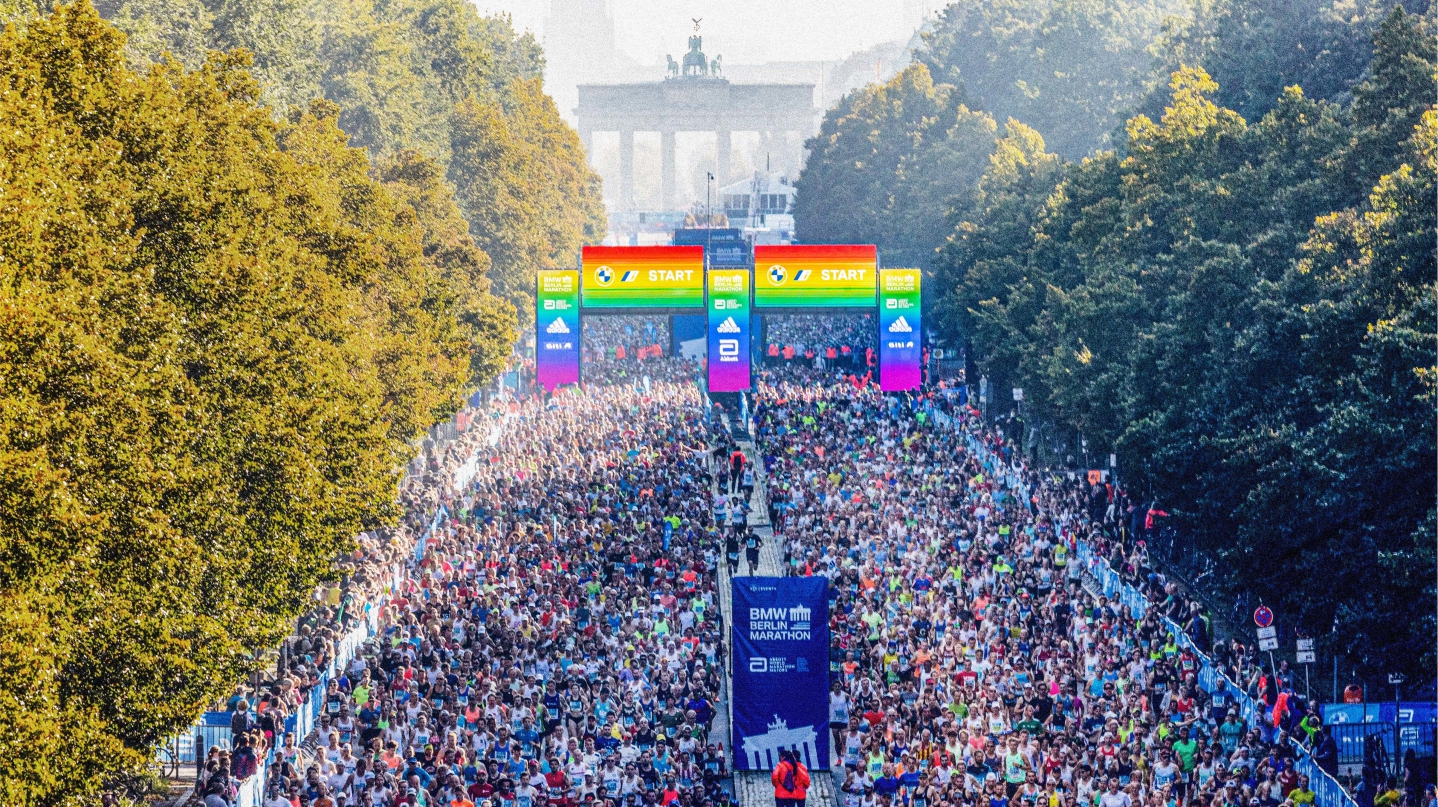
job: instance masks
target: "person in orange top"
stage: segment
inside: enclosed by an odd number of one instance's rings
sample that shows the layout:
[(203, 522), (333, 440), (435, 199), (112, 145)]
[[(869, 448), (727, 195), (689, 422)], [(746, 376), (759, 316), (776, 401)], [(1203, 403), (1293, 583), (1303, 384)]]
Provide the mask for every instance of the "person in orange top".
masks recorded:
[(395, 771), (402, 767), (404, 762), (403, 757), (398, 753), (397, 744), (393, 741), (386, 743), (386, 748), (381, 756), (381, 760), (391, 772)]
[(771, 774), (771, 780), (775, 793), (775, 800), (777, 807), (801, 807), (806, 803), (807, 790), (810, 785), (809, 772), (793, 751), (785, 749), (780, 751), (780, 762)]

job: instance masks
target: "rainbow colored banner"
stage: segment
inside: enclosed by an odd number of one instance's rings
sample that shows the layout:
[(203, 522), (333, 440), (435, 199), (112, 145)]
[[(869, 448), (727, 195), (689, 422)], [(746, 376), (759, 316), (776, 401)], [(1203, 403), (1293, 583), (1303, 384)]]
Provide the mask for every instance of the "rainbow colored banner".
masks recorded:
[(756, 308), (870, 308), (874, 306), (877, 281), (877, 248), (873, 245), (755, 245), (754, 250), (754, 304)]
[(539, 270), (537, 274), (536, 307), (536, 371), (538, 383), (549, 393), (561, 385), (578, 383), (580, 358), (579, 283), (579, 271), (569, 270)]
[(708, 275), (708, 388), (710, 392), (750, 391), (751, 386), (749, 273), (748, 269), (724, 269), (710, 268)]
[(884, 391), (900, 391), (917, 390), (922, 382), (921, 269), (886, 269), (879, 272), (879, 358), (880, 388)]
[(582, 282), (581, 305), (587, 309), (694, 309), (696, 313), (704, 307), (704, 247), (697, 246), (672, 246), (622, 247), (588, 246), (582, 248)]

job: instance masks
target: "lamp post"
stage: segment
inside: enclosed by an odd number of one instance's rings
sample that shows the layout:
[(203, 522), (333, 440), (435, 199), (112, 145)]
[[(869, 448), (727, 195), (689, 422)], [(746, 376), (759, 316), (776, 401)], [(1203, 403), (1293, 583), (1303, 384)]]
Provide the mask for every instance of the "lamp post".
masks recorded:
[(706, 252), (705, 256), (706, 266), (708, 266), (709, 256), (712, 249), (712, 203), (711, 186), (715, 178), (714, 174), (706, 171)]

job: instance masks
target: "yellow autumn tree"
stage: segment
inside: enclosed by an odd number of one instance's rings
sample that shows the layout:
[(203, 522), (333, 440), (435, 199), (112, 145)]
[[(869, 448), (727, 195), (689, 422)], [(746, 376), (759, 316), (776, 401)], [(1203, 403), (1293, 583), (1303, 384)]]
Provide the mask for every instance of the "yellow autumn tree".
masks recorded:
[(462, 270), (435, 257), (432, 213), (390, 182), (374, 179), (365, 152), (347, 147), (329, 105), (278, 123), (263, 105), (243, 55), (214, 56), (194, 73), (171, 61), (140, 75), (125, 65), (122, 37), (82, 1), (0, 35), (0, 271), (0, 756), (0, 805), (88, 803), (107, 778), (144, 764), (158, 742), (180, 730), (251, 667), (251, 651), (276, 644), (356, 532), (394, 519), (397, 466), (422, 428), (453, 411), (476, 366), (489, 370), (512, 334), (512, 316), (481, 288), (477, 255)]

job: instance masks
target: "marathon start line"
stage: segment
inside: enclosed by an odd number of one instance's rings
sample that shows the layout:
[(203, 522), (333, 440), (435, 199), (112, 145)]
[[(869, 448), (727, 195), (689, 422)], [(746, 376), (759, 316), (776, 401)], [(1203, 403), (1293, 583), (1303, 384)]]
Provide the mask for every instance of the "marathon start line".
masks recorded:
[(703, 246), (583, 247), (579, 269), (539, 270), (536, 285), (536, 369), (538, 382), (547, 391), (581, 383), (581, 315), (611, 314), (706, 315), (707, 384), (709, 392), (749, 392), (753, 390), (751, 314), (809, 314), (876, 309), (879, 383), (881, 391), (911, 391), (920, 388), (923, 362), (922, 271), (914, 268), (881, 268), (875, 245), (756, 245), (751, 264), (744, 266), (710, 266)]

